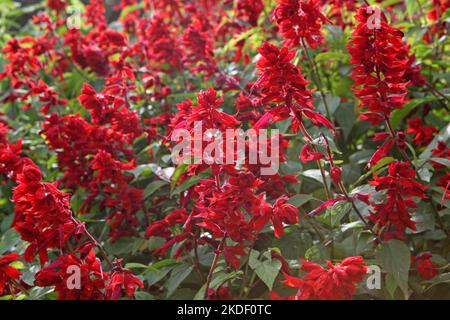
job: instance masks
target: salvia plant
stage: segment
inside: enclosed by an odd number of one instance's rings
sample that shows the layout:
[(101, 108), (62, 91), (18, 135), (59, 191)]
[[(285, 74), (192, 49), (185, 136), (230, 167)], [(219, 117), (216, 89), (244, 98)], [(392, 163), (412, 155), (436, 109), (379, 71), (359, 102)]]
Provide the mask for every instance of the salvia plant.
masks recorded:
[(2, 0), (0, 12), (0, 299), (79, 299), (106, 300), (129, 299), (294, 299), (450, 299), (450, 198), (449, 27), (450, 1), (446, 0), (106, 0), (60, 0), (26, 1)]

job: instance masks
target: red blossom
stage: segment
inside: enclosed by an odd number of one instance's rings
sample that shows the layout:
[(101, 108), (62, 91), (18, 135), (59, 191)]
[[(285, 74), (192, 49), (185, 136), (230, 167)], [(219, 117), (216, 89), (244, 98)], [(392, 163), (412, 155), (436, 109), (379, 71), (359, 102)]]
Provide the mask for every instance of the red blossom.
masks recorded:
[[(355, 94), (360, 100), (359, 107), (365, 107), (368, 111), (363, 113), (360, 118), (362, 120), (369, 120), (373, 126), (379, 124), (388, 118), (393, 110), (402, 108), (406, 101), (405, 96), (407, 92), (406, 86), (407, 84), (403, 79), (407, 66), (407, 60), (404, 55), (402, 39), (404, 34), (398, 29), (394, 28), (387, 24), (386, 19), (383, 14), (380, 23), (380, 28), (371, 28), (368, 20), (370, 15), (367, 10), (367, 6), (359, 9), (356, 18), (359, 23), (354, 31), (350, 39), (350, 43), (347, 47), (351, 57), (350, 63), (354, 65), (351, 76), (355, 82), (353, 86)], [(390, 63), (383, 63), (388, 60)]]
[(55, 290), (58, 294), (58, 300), (104, 300), (104, 295), (102, 291), (105, 287), (105, 283), (108, 274), (102, 271), (100, 260), (96, 257), (92, 250), (85, 259), (81, 259), (72, 254), (63, 255), (37, 273), (35, 279), (35, 283), (40, 286), (54, 286)]
[(323, 23), (330, 22), (321, 12), (320, 4), (319, 0), (278, 0), (277, 6), (273, 13), (273, 18), (279, 26), (280, 32), (285, 39), (284, 44), (288, 47), (298, 46), (302, 44), (302, 40), (306, 41), (312, 48), (316, 48), (318, 43), (322, 43), (323, 39), (321, 29)]
[(310, 146), (309, 144), (305, 144), (302, 148), (300, 154), (300, 160), (304, 163), (314, 160), (319, 160), (323, 158), (324, 158), (324, 155), (322, 153), (318, 152), (314, 152), (310, 151)]
[(432, 254), (428, 252), (425, 252), (417, 256), (412, 256), (411, 259), (411, 264), (417, 268), (418, 273), (422, 279), (426, 280), (430, 280), (439, 274), (438, 268), (435, 263), (432, 260), (431, 262)]
[[(300, 269), (307, 274), (301, 278), (297, 278), (284, 273), (285, 280), (282, 283), (287, 286), (300, 289), (295, 295), (287, 298), (293, 300), (346, 300), (351, 299), (356, 290), (356, 284), (362, 282), (367, 271), (367, 267), (364, 263), (362, 256), (347, 257), (340, 263), (333, 264), (327, 260), (327, 269), (316, 263), (309, 262), (301, 259), (302, 265)], [(273, 292), (270, 298), (283, 299)]]
[(143, 282), (128, 270), (119, 270), (113, 272), (108, 283), (106, 285), (105, 297), (109, 300), (117, 300), (122, 294), (122, 289), (123, 287), (129, 298), (133, 297), (137, 287), (143, 288)]
[(0, 256), (0, 296), (4, 292), (5, 286), (10, 283), (11, 280), (17, 280), (21, 277), (21, 272), (15, 268), (9, 265), (11, 264), (11, 263), (20, 259), (18, 254), (12, 253), (13, 254), (9, 254), (2, 256)]
[(410, 168), (408, 163), (402, 162), (393, 162), (389, 165), (388, 176), (380, 177), (374, 174), (374, 180), (369, 183), (375, 186), (376, 191), (386, 190), (386, 200), (380, 203), (374, 204), (369, 219), (375, 222), (378, 231), (383, 239), (387, 240), (392, 239), (405, 239), (405, 229), (408, 228), (412, 230), (416, 230), (415, 222), (411, 220), (411, 214), (407, 208), (416, 208), (416, 203), (411, 197), (425, 198), (424, 192), (427, 187), (414, 180), (415, 176), (414, 169)]
[(431, 141), (436, 133), (439, 132), (437, 128), (425, 125), (422, 121), (420, 117), (416, 116), (415, 117), (407, 121), (408, 126), (407, 133), (413, 134), (413, 142), (416, 143), (419, 147), (428, 145)]

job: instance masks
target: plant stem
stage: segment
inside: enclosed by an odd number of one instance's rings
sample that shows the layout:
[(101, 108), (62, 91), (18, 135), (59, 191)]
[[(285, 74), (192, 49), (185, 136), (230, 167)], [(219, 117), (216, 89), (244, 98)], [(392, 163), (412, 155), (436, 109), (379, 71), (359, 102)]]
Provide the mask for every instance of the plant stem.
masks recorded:
[[(91, 233), (87, 230), (85, 226), (84, 226), (83, 230), (86, 237), (90, 239), (98, 249), (100, 253), (103, 257), (112, 270), (115, 268), (115, 267), (111, 260), (110, 260), (106, 251), (103, 247)], [(79, 222), (73, 216), (71, 217), (74, 222), (78, 224)]]
[(210, 269), (207, 277), (207, 281), (205, 287), (204, 299), (207, 299), (208, 297), (208, 293), (210, 284), (212, 279), (212, 275), (217, 264), (219, 259), (219, 257), (222, 252), (223, 246), (225, 242), (227, 235), (225, 235), (222, 239), (217, 248), (215, 251), (215, 255)]
[(20, 282), (15, 279), (11, 279), (12, 284), (18, 288), (24, 293), (28, 296), (29, 296), (29, 292)]
[[(320, 160), (316, 160), (316, 162), (321, 174), (324, 186), (327, 199), (331, 199), (331, 193), (327, 183), (325, 171), (322, 164)], [(300, 129), (303, 134), (308, 141), (308, 142), (311, 146), (314, 152), (319, 152), (316, 146), (312, 143), (313, 139), (304, 126), (303, 122), (301, 120), (303, 119), (299, 119), (300, 127)]]
[(326, 110), (327, 116), (331, 121), (331, 115), (328, 104), (327, 103), (325, 95), (323, 92), (323, 86), (320, 79), (315, 62), (311, 57), (308, 52), (308, 51), (307, 47), (303, 38), (301, 38), (302, 45), (311, 69), (311, 73), (312, 77), (311, 77), (319, 92), (323, 101)]

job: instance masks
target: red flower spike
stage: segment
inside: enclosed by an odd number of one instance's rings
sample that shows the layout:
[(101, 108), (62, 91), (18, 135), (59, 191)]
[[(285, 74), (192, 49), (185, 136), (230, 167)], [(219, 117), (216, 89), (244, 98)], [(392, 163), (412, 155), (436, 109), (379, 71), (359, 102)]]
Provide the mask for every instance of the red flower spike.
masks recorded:
[(301, 45), (303, 39), (305, 41), (313, 48), (317, 48), (317, 45), (323, 41), (322, 31), (321, 33), (322, 24), (329, 22), (331, 21), (321, 13), (320, 2), (319, 0), (279, 0), (273, 14), (273, 20), (275, 20), (279, 27), (279, 31), (285, 39), (283, 44), (288, 47), (293, 47)]
[(410, 168), (408, 163), (396, 162), (392, 162), (389, 166), (388, 175), (384, 177), (379, 177), (374, 174), (374, 180), (368, 183), (374, 185), (377, 191), (386, 190), (386, 199), (383, 203), (374, 204), (369, 219), (375, 222), (378, 230), (380, 230), (381, 236), (384, 240), (395, 239), (403, 240), (405, 237), (405, 228), (415, 230), (415, 224), (411, 219), (411, 215), (408, 208), (414, 208), (416, 204), (411, 197), (425, 198), (424, 192), (427, 187), (414, 180), (415, 174), (414, 169)]

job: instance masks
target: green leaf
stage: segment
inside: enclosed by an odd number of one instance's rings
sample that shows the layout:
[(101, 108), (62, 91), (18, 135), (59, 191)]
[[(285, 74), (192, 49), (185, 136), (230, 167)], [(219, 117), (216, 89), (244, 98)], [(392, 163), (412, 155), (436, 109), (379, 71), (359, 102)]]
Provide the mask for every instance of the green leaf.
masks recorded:
[(385, 166), (396, 160), (392, 157), (385, 157), (378, 161), (374, 166), (370, 168), (370, 170), (359, 178), (354, 184), (355, 185), (357, 185), (363, 181), (367, 178), (371, 176), (374, 172), (376, 172)]
[(449, 139), (450, 141), (450, 122), (446, 127), (441, 130), (438, 135), (434, 137), (432, 141), (420, 155), (419, 158), (422, 159), (426, 159), (430, 158), (432, 149), (436, 148), (438, 141), (443, 141), (447, 144)]
[(135, 292), (134, 296), (136, 300), (155, 300), (155, 297), (152, 295), (146, 292), (140, 291), (136, 291), (138, 292)]
[(152, 265), (152, 267), (159, 269), (169, 266), (176, 265), (180, 263), (178, 260), (174, 259), (166, 259), (159, 261)]
[(288, 200), (287, 203), (288, 203), (298, 208), (299, 207), (300, 207), (312, 199), (313, 199), (313, 196), (309, 194), (297, 194)]
[(175, 291), (179, 286), (192, 271), (193, 270), (193, 266), (188, 264), (181, 264), (174, 268), (172, 272), (170, 277), (167, 282), (167, 290), (168, 288), (167, 298), (169, 298)]
[(388, 292), (391, 298), (394, 299), (395, 297), (395, 292), (398, 287), (397, 283), (395, 279), (392, 274), (387, 274), (385, 280), (386, 289)]
[(181, 177), (187, 170), (188, 169), (188, 165), (186, 164), (180, 164), (175, 170), (171, 177), (171, 185), (170, 189), (171, 191), (174, 190), (175, 186), (176, 186), (178, 181)]
[(153, 267), (149, 267), (144, 273), (144, 276), (149, 286), (153, 285), (163, 279), (175, 266), (171, 266), (160, 269), (154, 269)]
[(161, 180), (158, 180), (154, 181), (148, 185), (147, 186), (144, 191), (143, 194), (144, 199), (148, 198), (150, 196), (159, 189), (163, 186), (167, 184), (167, 182)]
[(326, 107), (327, 106), (329, 111), (331, 115), (333, 115), (338, 107), (339, 107), (341, 99), (339, 97), (331, 95), (332, 94), (326, 94), (325, 97), (326, 106), (325, 105), (323, 99), (321, 98), (317, 101), (319, 102), (318, 109), (320, 113), (326, 114)]
[(297, 225), (293, 225), (285, 228), (285, 235), (279, 239), (274, 239), (273, 246), (281, 251), (283, 256), (287, 259), (291, 259), (295, 260), (299, 257), (303, 257), (307, 249), (312, 245), (313, 241), (311, 234), (308, 231), (304, 230)]
[[(309, 178), (314, 180), (320, 183), (321, 184), (323, 184), (323, 181), (321, 173), (319, 169), (311, 169), (303, 172), (300, 174), (302, 175)], [(328, 172), (325, 172), (326, 179), (326, 183), (329, 185), (330, 185), (330, 181)]]
[(187, 179), (180, 185), (175, 188), (171, 193), (171, 197), (175, 195), (177, 195), (195, 185), (199, 183), (200, 179), (198, 176), (192, 176)]
[[(218, 273), (216, 270), (213, 274), (213, 279), (212, 279), (209, 287), (216, 290), (217, 289), (224, 283), (228, 281), (236, 278), (237, 276), (242, 274), (242, 271), (235, 271), (228, 273), (224, 273), (221, 269)], [(201, 288), (196, 294), (193, 299), (196, 300), (200, 300), (204, 298), (206, 285), (205, 283)]]
[(439, 163), (445, 166), (450, 167), (450, 160), (445, 158), (431, 158), (430, 160), (434, 161), (435, 162)]
[(339, 52), (324, 52), (317, 54), (315, 57), (316, 62), (319, 63), (325, 61), (334, 60), (338, 61), (345, 62), (349, 60), (349, 56), (347, 53)]
[(376, 258), (378, 262), (382, 267), (384, 271), (391, 275), (395, 280), (397, 284), (403, 292), (406, 300), (409, 296), (408, 289), (408, 278), (410, 266), (410, 252), (408, 246), (404, 242), (397, 240), (390, 240), (390, 241), (382, 243), (376, 252)]
[(427, 284), (429, 284), (429, 286), (425, 289), (427, 290), (439, 284), (450, 284), (450, 272), (446, 272), (448, 273), (445, 273), (438, 275), (432, 279), (424, 282)]
[(335, 227), (339, 225), (342, 218), (346, 216), (350, 211), (352, 207), (351, 203), (346, 201), (340, 201), (336, 203), (329, 209), (329, 213), (331, 216), (331, 227)]
[(281, 263), (279, 260), (275, 259), (268, 258), (263, 261), (258, 260), (259, 252), (253, 249), (250, 254), (249, 261), (249, 265), (255, 272), (258, 276), (266, 285), (271, 291), (275, 280), (278, 275), (281, 268)]
[(139, 4), (130, 5), (125, 7), (122, 11), (120, 15), (121, 20), (122, 19), (125, 18), (128, 14), (136, 10), (142, 9), (143, 5), (143, 3), (137, 3)]
[(138, 263), (127, 263), (125, 266), (125, 268), (130, 269), (137, 269), (141, 268), (142, 269), (146, 269), (150, 266), (144, 264)]
[(349, 136), (355, 124), (356, 116), (353, 109), (347, 106), (348, 105), (341, 104), (341, 106), (335, 111), (334, 115), (337, 121), (338, 121), (339, 127), (343, 132), (344, 133), (344, 137), (346, 140)]
[(417, 7), (417, 1), (419, 0), (406, 0), (406, 11), (410, 21), (414, 20), (413, 19), (413, 15), (415, 11), (416, 13)]
[(250, 37), (261, 30), (261, 28), (259, 27), (254, 27), (256, 28), (252, 28), (242, 33), (236, 37), (234, 37), (224, 45), (224, 50), (227, 51), (231, 48), (235, 47), (236, 44), (240, 41), (246, 39)]
[[(415, 108), (423, 103), (430, 102), (437, 100), (437, 98), (435, 97), (427, 97), (425, 98), (419, 98), (410, 100), (402, 109), (397, 109), (392, 112), (391, 119), (391, 124), (394, 129), (396, 129), (402, 120)], [(413, 2), (417, 1), (418, 0), (413, 0)]]

